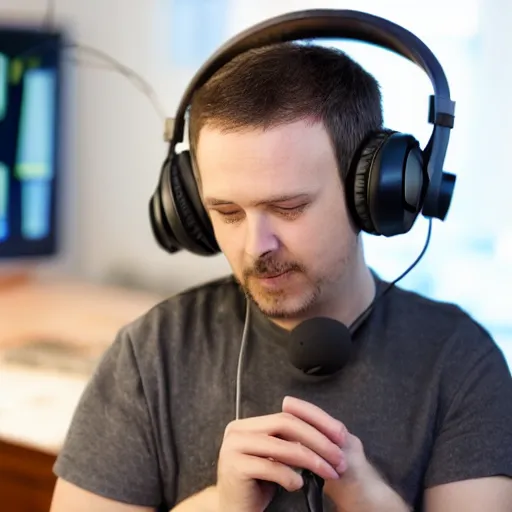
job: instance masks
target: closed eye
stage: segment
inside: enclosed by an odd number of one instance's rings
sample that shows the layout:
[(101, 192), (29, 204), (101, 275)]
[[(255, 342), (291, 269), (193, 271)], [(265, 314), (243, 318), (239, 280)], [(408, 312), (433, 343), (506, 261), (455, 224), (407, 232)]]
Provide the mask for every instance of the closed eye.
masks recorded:
[[(288, 220), (294, 220), (311, 204), (309, 203), (290, 207), (286, 206), (269, 205), (269, 210), (283, 217)], [(228, 210), (214, 209), (214, 211), (222, 218), (223, 222), (230, 223), (240, 222), (245, 216), (245, 211), (240, 209), (234, 210)]]
[(237, 222), (243, 218), (244, 214), (245, 213), (241, 210), (231, 211), (227, 211), (215, 210), (217, 214), (219, 214), (222, 218), (224, 222), (228, 223), (232, 223)]
[(302, 204), (298, 206), (289, 207), (279, 206), (274, 207), (273, 209), (284, 216), (292, 218), (297, 216), (300, 214), (307, 208), (308, 204)]

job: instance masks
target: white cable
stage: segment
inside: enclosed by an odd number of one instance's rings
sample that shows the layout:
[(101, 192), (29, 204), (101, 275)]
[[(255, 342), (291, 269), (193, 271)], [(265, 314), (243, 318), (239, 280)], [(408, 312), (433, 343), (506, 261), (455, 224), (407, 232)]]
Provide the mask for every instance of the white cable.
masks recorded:
[(243, 363), (244, 355), (249, 335), (250, 313), (250, 302), (247, 298), (245, 320), (240, 348), (238, 363), (237, 367), (236, 386), (235, 409), (235, 416), (236, 420), (240, 419), (241, 396), (242, 382), (242, 377)]

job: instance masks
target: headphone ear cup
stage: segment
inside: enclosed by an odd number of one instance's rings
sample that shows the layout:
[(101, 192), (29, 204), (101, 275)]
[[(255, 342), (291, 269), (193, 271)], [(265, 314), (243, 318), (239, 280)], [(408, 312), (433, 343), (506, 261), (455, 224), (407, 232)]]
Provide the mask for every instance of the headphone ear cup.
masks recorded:
[(424, 167), (423, 154), (416, 139), (410, 135), (392, 131), (380, 131), (372, 135), (361, 148), (358, 159), (354, 161), (352, 184), (353, 196), (352, 205), (356, 223), (365, 231), (369, 233), (389, 237), (406, 233), (411, 229), (421, 210), (428, 180)]
[[(210, 245), (208, 237), (203, 231), (201, 224), (188, 195), (182, 178), (183, 174), (190, 171), (189, 160), (186, 156), (184, 158), (181, 154), (176, 156), (168, 169), (168, 173), (170, 185), (169, 189), (163, 188), (164, 210), (172, 214), (167, 217), (175, 234), (182, 247), (192, 253), (205, 256), (214, 254), (218, 251)], [(187, 168), (183, 170), (181, 166), (184, 163)], [(170, 205), (168, 209), (166, 202)], [(165, 193), (168, 190), (167, 198)]]
[[(210, 235), (204, 233), (199, 216), (194, 209), (181, 178), (182, 172), (179, 165), (184, 162), (187, 166), (187, 156), (183, 157), (179, 154), (166, 159), (162, 168), (159, 184), (151, 200), (150, 207), (150, 217), (154, 235), (159, 245), (172, 254), (183, 249), (196, 254), (205, 256), (216, 254), (219, 250), (212, 231)], [(214, 244), (210, 243), (213, 237)]]
[[(179, 243), (174, 235), (172, 230), (168, 223), (161, 199), (160, 186), (161, 188), (161, 177), (159, 183), (149, 202), (149, 210), (150, 222), (153, 234), (157, 242), (161, 248), (172, 254), (176, 253), (181, 249)], [(164, 166), (168, 164), (165, 162)]]
[(369, 197), (368, 191), (373, 168), (380, 149), (387, 139), (395, 132), (383, 130), (384, 131), (375, 132), (365, 139), (354, 156), (349, 173), (346, 180), (346, 190), (347, 204), (352, 216), (353, 220), (358, 228), (370, 234), (379, 234), (375, 226), (371, 215), (370, 206), (368, 201)]
[(417, 140), (413, 136), (395, 131), (384, 142), (379, 149), (370, 172), (368, 192), (368, 202), (370, 214), (377, 232), (387, 237), (404, 234), (410, 231), (422, 210), (425, 193), (428, 187), (428, 176), (424, 163), (424, 157)]
[(186, 204), (185, 208), (189, 207), (190, 213), (191, 228), (197, 241), (206, 247), (213, 254), (220, 252), (215, 236), (212, 224), (203, 204), (193, 170), (192, 159), (189, 151), (183, 151), (177, 156), (178, 160), (178, 176), (179, 180)]

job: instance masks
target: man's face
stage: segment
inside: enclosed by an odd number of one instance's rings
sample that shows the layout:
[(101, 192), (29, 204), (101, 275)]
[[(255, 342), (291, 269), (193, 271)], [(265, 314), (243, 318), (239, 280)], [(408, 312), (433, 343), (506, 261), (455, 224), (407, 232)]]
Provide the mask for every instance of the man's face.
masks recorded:
[(277, 319), (304, 317), (311, 309), (318, 310), (323, 302), (333, 300), (356, 252), (357, 238), (349, 220), (334, 153), (329, 137), (322, 124), (305, 121), (299, 121), (266, 130), (247, 129), (243, 131), (229, 132), (206, 126), (200, 132), (196, 157), (201, 177), (203, 200), (210, 215), (218, 243), (229, 263), (235, 276), (246, 292), (267, 316)]

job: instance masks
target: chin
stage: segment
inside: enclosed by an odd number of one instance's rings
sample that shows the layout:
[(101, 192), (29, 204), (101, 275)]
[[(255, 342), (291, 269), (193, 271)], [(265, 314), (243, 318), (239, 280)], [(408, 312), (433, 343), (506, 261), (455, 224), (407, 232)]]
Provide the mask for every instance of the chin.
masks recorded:
[(296, 319), (305, 316), (313, 307), (317, 302), (318, 298), (318, 294), (311, 292), (291, 296), (284, 293), (280, 294), (270, 294), (253, 290), (249, 290), (248, 296), (258, 307), (265, 316), (274, 319)]

